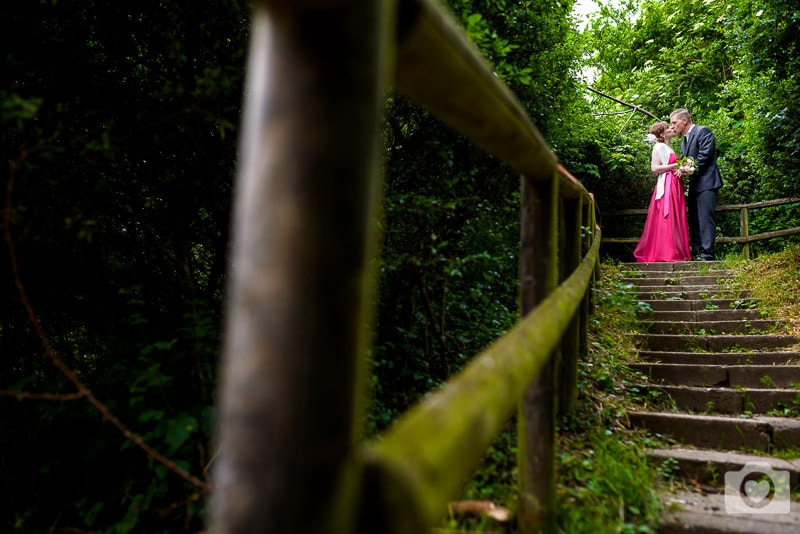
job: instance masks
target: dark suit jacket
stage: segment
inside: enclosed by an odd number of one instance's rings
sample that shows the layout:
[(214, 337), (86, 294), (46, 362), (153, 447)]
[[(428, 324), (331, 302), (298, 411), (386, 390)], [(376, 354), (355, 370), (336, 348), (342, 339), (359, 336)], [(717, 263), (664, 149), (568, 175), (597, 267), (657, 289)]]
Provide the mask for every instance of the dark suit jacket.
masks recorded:
[(720, 172), (716, 160), (716, 143), (714, 135), (708, 127), (695, 125), (688, 135), (688, 144), (686, 134), (681, 143), (681, 157), (694, 157), (696, 164), (696, 172), (689, 177), (689, 190), (699, 192), (715, 189), (719, 189), (723, 185)]

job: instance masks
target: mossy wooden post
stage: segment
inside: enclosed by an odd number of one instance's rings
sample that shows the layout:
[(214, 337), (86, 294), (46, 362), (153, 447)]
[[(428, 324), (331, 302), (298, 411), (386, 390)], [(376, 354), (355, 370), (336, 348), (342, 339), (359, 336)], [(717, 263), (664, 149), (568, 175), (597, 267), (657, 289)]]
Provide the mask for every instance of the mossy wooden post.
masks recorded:
[[(747, 238), (749, 234), (748, 211), (747, 206), (743, 206), (740, 210), (740, 233), (741, 237)], [(750, 251), (749, 242), (745, 240), (742, 246), (742, 255), (745, 260), (750, 260)]]
[[(552, 356), (525, 392), (521, 401), (518, 438), (519, 503), (519, 525), (521, 533), (530, 534), (551, 530), (554, 493), (554, 453), (555, 431), (554, 364)], [(554, 176), (552, 180), (535, 182), (523, 176), (521, 199), (521, 312), (523, 317), (545, 299), (556, 287), (559, 273), (557, 248), (558, 214), (558, 181)]]
[(238, 173), (235, 186), (232, 253), (219, 396), (219, 453), (213, 473), (212, 531), (218, 534), (238, 532), (353, 532), (359, 474), (352, 464), (357, 431), (354, 415), (360, 403), (364, 313), (371, 278), (365, 275), (371, 250), (369, 234), (379, 141), (379, 119), (385, 96), (379, 61), (383, 51), (378, 37), (388, 38), (379, 13), (385, 4), (376, 0), (257, 0), (252, 3), (251, 32)]
[[(583, 298), (579, 312), (580, 318), (578, 360), (588, 357), (588, 324), (591, 305), (591, 297), (592, 289), (596, 281), (596, 277), (593, 273), (593, 278)], [(581, 208), (582, 216), (581, 237), (581, 257), (584, 257), (588, 252), (591, 246), (594, 235), (595, 222), (594, 211), (594, 204), (592, 199), (583, 201)], [(577, 377), (576, 379), (576, 388), (577, 386)], [(599, 265), (600, 261), (595, 264)]]
[[(558, 374), (559, 384), (557, 396), (559, 414), (564, 415), (574, 413), (577, 402), (577, 367), (581, 321), (580, 314), (576, 313), (572, 318), (569, 325), (562, 338), (561, 351)], [(559, 241), (560, 269), (560, 282), (565, 281), (580, 264), (582, 256), (582, 249), (581, 230), (582, 200), (580, 196), (575, 198), (565, 198), (561, 200), (561, 228)]]
[[(593, 194), (589, 194), (591, 201), (589, 215), (587, 226), (585, 230), (590, 235), (589, 242), (593, 240), (595, 233), (599, 231), (597, 219), (596, 203)], [(594, 286), (601, 275), (601, 261), (596, 261), (592, 282), (592, 286)], [(591, 298), (589, 301), (589, 313), (591, 313), (593, 309), (593, 304)]]

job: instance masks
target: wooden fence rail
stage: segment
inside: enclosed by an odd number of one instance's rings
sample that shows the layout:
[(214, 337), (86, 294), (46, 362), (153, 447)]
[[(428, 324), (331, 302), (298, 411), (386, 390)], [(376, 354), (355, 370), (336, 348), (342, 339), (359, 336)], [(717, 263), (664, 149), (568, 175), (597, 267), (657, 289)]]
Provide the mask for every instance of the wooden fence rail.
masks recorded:
[[(800, 234), (800, 227), (795, 227), (750, 235), (749, 220), (749, 212), (756, 209), (799, 203), (800, 198), (784, 198), (746, 204), (728, 205), (717, 206), (716, 212), (721, 213), (739, 211), (739, 236), (717, 236), (716, 243), (736, 243), (741, 245), (744, 259), (750, 259), (751, 253), (750, 244), (763, 240)], [(648, 209), (627, 209), (602, 214), (605, 220), (616, 218), (635, 216), (640, 217), (646, 216)], [(633, 237), (615, 237), (607, 236), (602, 238), (603, 244), (622, 243), (636, 244), (639, 240), (639, 236)]]
[[(517, 409), (519, 425), (519, 523), (522, 533), (539, 532), (551, 525), (554, 482), (555, 412), (575, 410), (578, 357), (585, 355), (590, 282), (597, 276), (600, 239), (593, 196), (560, 165), (515, 97), (498, 79), (449, 14), (432, 0), (263, 0), (254, 2), (239, 166), (234, 201), (233, 242), (218, 408), (220, 453), (213, 473), (211, 530), (217, 534), (251, 532), (354, 533), (420, 533), (439, 522), (493, 439)], [(362, 440), (364, 356), (371, 340), (368, 327), (376, 283), (368, 261), (375, 254), (380, 118), (387, 88), (400, 91), (521, 174), (521, 321), (439, 390), (403, 416), (389, 433), (374, 440)]]

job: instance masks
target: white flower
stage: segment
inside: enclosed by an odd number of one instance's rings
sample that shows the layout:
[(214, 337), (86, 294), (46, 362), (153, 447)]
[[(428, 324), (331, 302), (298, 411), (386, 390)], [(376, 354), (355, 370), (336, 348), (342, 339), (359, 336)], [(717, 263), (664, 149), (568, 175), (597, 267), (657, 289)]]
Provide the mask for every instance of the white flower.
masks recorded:
[(678, 166), (675, 172), (678, 176), (688, 176), (692, 174), (696, 171), (696, 163), (694, 159), (690, 157), (685, 157), (677, 161)]

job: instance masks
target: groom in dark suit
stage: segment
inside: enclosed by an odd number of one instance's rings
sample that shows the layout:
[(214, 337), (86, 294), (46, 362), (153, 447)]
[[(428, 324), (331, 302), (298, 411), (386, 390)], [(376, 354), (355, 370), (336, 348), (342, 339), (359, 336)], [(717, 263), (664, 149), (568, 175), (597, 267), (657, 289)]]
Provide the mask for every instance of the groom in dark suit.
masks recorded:
[(708, 127), (695, 125), (689, 112), (685, 109), (677, 109), (670, 114), (670, 122), (675, 131), (683, 137), (680, 148), (681, 157), (693, 157), (697, 166), (695, 172), (689, 176), (688, 191), (688, 221), (691, 253), (694, 260), (709, 261), (714, 259), (714, 247), (716, 231), (715, 213), (718, 191), (722, 186), (721, 174), (717, 165), (716, 143), (714, 135)]

